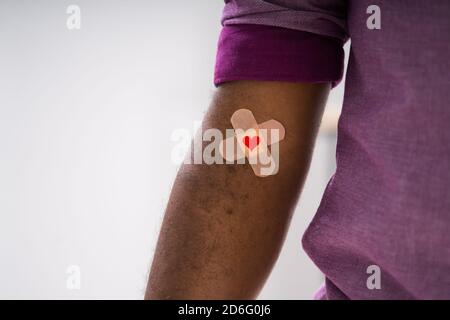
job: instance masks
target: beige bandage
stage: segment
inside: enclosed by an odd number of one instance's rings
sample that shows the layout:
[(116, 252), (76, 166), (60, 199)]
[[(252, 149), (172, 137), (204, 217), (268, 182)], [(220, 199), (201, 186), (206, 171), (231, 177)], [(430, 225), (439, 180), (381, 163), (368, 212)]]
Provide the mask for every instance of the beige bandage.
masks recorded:
[[(246, 109), (239, 109), (232, 115), (231, 120), (235, 133), (235, 135), (221, 142), (220, 148), (220, 152), (223, 158), (229, 163), (233, 163), (237, 160), (238, 162), (246, 157), (254, 172), (258, 176), (263, 177), (276, 174), (279, 166), (278, 159), (278, 148), (276, 148), (276, 153), (274, 157), (270, 152), (267, 146), (278, 147), (278, 143), (285, 138), (285, 129), (281, 123), (272, 119), (259, 125), (250, 110)], [(234, 147), (237, 145), (237, 149)]]

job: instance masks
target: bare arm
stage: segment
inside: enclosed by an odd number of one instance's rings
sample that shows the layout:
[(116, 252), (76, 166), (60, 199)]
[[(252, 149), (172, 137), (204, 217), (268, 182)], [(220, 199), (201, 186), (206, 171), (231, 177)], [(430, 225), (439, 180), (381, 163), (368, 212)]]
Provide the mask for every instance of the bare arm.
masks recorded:
[(203, 129), (216, 128), (223, 130), (231, 128), (230, 119), (233, 112), (242, 107), (250, 108), (259, 123), (273, 118), (281, 122), (286, 130), (286, 137), (280, 144), (280, 169), (276, 175), (263, 178), (255, 176), (249, 165), (183, 165), (177, 176), (166, 211), (151, 269), (145, 299), (251, 299), (257, 297), (279, 254), (291, 217), (308, 170), (315, 139), (330, 88), (330, 84), (302, 84), (271, 82), (234, 82), (220, 86), (203, 121)]

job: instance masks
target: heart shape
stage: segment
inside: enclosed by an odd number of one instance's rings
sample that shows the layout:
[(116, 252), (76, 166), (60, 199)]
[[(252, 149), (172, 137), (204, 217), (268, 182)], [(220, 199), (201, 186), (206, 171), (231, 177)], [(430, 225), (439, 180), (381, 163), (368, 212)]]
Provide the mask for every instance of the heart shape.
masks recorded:
[(245, 145), (248, 149), (252, 150), (258, 146), (260, 142), (260, 137), (258, 136), (249, 137), (251, 136), (245, 136), (243, 139), (243, 141)]

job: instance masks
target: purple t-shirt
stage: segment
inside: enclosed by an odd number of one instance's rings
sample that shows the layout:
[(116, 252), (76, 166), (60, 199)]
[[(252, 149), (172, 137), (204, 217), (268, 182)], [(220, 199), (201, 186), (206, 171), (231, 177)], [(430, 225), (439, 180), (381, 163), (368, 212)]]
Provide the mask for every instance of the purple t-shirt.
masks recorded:
[[(344, 104), (338, 127), (337, 168), (327, 187), (318, 211), (303, 238), (304, 249), (326, 277), (325, 287), (318, 294), (321, 299), (450, 299), (450, 20), (450, 1), (389, 0), (227, 0), (222, 21), (224, 26), (219, 42), (215, 75), (215, 84), (236, 80), (254, 80), (338, 83), (343, 73), (343, 45), (350, 37), (351, 49), (346, 80)], [(374, 265), (380, 267), (381, 289), (368, 289), (368, 268)]]

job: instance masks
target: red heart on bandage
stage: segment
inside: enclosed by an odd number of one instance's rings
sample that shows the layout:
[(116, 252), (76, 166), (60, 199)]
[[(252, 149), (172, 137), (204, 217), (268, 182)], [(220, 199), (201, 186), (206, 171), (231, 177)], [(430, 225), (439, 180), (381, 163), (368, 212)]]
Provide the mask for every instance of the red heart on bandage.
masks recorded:
[(254, 137), (245, 136), (243, 140), (245, 146), (251, 150), (252, 150), (259, 145), (260, 141), (260, 140), (259, 136), (252, 136)]

